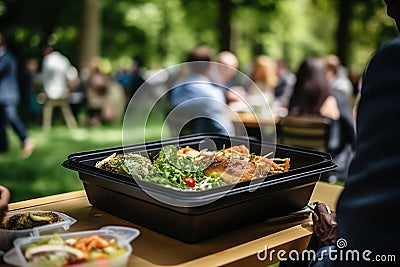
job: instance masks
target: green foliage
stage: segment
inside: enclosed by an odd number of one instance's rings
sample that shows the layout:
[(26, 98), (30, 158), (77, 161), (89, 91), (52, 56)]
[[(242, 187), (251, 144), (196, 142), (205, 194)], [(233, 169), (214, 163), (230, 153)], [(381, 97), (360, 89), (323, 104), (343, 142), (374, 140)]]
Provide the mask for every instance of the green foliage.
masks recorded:
[(185, 13), (180, 0), (172, 0), (168, 1), (158, 0), (137, 2), (127, 1), (112, 1), (104, 0), (103, 10), (108, 10), (112, 14), (105, 16), (103, 11), (103, 36), (102, 43), (108, 46), (103, 45), (102, 52), (107, 57), (113, 58), (141, 56), (147, 67), (159, 67), (168, 62), (175, 63), (181, 61), (184, 54), (195, 45), (195, 37), (191, 34), (191, 30), (186, 20)]
[(374, 50), (373, 48), (377, 48), (390, 39), (398, 35), (398, 33), (393, 20), (387, 16), (386, 9), (383, 4), (382, 1), (371, 0), (367, 1), (359, 1), (355, 4), (353, 12), (355, 17), (359, 18), (352, 21), (351, 26), (351, 30), (357, 38), (351, 42), (350, 46), (351, 52), (351, 61), (354, 68), (360, 71), (364, 69), (368, 60), (371, 56)]
[[(230, 1), (232, 14), (231, 23), (232, 29), (231, 44), (232, 50), (238, 54), (243, 66), (247, 66), (256, 54), (264, 53), (276, 58), (287, 58), (292, 68), (296, 68), (303, 58), (310, 55), (318, 55), (336, 52), (336, 35), (338, 20), (338, 2), (343, 1), (305, 0), (260, 0), (256, 1), (246, 0), (134, 0), (98, 0), (101, 4), (102, 13), (101, 20), (101, 56), (110, 62), (112, 69), (116, 70), (121, 66), (121, 62), (129, 62), (132, 57), (141, 57), (148, 68), (163, 67), (182, 62), (190, 49), (199, 44), (207, 44), (214, 48), (216, 53), (219, 49), (219, 19), (220, 5)], [(10, 37), (10, 45), (21, 60), (29, 56), (41, 56), (40, 45), (48, 41), (53, 41), (74, 63), (78, 62), (78, 51), (79, 27), (83, 18), (79, 16), (83, 1), (62, 1), (42, 0), (39, 6), (35, 1), (23, 0), (0, 0), (0, 24), (5, 34)], [(370, 54), (380, 45), (397, 34), (393, 21), (386, 16), (383, 1), (373, 0), (364, 1), (352, 0), (353, 6), (350, 28), (351, 38), (347, 45), (349, 49), (350, 65), (360, 70), (366, 63)]]
[(41, 57), (41, 48), (44, 43), (49, 42), (57, 43), (60, 49), (70, 57), (74, 63), (77, 56), (76, 41), (78, 37), (77, 32), (79, 20), (73, 18), (79, 16), (79, 1), (63, 1), (41, 0), (39, 5), (36, 1), (22, 0), (17, 1), (13, 0), (2, 0), (0, 4), (2, 12), (0, 14), (0, 23), (2, 31), (7, 38), (7, 43), (22, 62), (28, 57)]

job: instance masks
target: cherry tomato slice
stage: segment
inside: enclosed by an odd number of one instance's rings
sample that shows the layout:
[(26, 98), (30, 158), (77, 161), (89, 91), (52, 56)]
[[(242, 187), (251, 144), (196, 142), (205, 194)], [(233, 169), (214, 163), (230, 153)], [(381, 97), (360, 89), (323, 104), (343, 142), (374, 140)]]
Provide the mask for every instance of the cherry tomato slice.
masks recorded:
[(183, 181), (190, 187), (192, 188), (194, 187), (196, 183), (194, 179), (190, 177), (185, 177)]

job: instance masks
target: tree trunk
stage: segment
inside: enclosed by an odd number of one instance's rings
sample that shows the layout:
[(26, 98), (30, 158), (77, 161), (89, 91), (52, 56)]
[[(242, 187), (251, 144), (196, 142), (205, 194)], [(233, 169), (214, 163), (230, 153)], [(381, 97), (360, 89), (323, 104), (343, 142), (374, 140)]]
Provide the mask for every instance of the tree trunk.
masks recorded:
[(231, 43), (230, 45), (231, 37), (231, 17), (233, 6), (232, 1), (230, 0), (220, 0), (219, 3), (219, 46), (221, 51), (226, 50), (231, 50)]
[(342, 65), (347, 66), (349, 61), (349, 57), (350, 37), (350, 24), (353, 12), (353, 8), (354, 0), (340, 0), (338, 9), (339, 15), (339, 19), (337, 33), (337, 54), (341, 61)]
[(99, 56), (100, 46), (100, 35), (101, 25), (100, 17), (101, 13), (100, 6), (100, 0), (82, 0), (81, 5), (81, 22), (80, 29), (79, 46), (78, 65), (79, 69), (85, 68), (94, 57)]

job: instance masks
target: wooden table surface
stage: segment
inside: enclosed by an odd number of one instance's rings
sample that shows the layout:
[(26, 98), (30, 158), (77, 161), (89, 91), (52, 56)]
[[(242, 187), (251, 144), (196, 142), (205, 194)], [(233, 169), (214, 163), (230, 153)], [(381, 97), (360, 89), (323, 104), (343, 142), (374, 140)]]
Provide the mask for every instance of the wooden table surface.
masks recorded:
[[(90, 205), (84, 190), (13, 203), (9, 205), (10, 211), (37, 210), (50, 210), (62, 212), (78, 220), (71, 226), (70, 231), (94, 230), (107, 225), (119, 225), (135, 227), (141, 231), (140, 236), (132, 242), (133, 252), (129, 260), (129, 266), (138, 266), (142, 267), (153, 266), (235, 266), (266, 266), (277, 261), (277, 259), (262, 261), (256, 256), (267, 247), (277, 251), (281, 249), (288, 251), (294, 249), (301, 251), (306, 249), (312, 234), (311, 220), (309, 216), (295, 217), (277, 220), (270, 220), (243, 228), (193, 244), (187, 244), (150, 230), (105, 212)], [(318, 182), (311, 197), (311, 201), (319, 201), (328, 204), (331, 208), (335, 209), (337, 199), (343, 187), (322, 182)], [(0, 263), (0, 267), (9, 265)]]

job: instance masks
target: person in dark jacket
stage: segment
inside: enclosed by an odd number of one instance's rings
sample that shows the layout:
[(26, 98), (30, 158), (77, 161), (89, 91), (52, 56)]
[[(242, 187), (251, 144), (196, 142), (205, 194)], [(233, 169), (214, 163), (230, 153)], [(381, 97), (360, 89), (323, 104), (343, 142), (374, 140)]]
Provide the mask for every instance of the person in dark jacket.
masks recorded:
[(0, 32), (0, 152), (3, 153), (7, 152), (9, 148), (6, 130), (6, 127), (9, 122), (21, 141), (22, 145), (22, 157), (29, 157), (34, 148), (34, 144), (33, 140), (29, 138), (25, 127), (17, 112), (17, 108), (20, 98), (18, 84), (18, 79), (17, 62), (13, 55), (7, 50), (4, 37)]
[[(400, 144), (399, 140), (400, 132), (400, 125), (398, 121), (400, 110), (399, 100), (400, 96), (400, 36), (379, 48), (369, 63), (363, 78), (360, 101), (358, 105), (356, 119), (356, 132), (357, 136), (355, 155), (351, 163), (344, 189), (337, 203), (336, 211), (337, 229), (337, 235), (336, 244), (318, 249), (318, 259), (311, 262), (309, 266), (399, 266), (400, 257), (399, 248), (400, 232), (396, 214), (400, 209)], [(394, 19), (400, 32), (400, 0), (385, 0), (388, 15)]]

